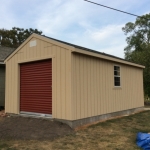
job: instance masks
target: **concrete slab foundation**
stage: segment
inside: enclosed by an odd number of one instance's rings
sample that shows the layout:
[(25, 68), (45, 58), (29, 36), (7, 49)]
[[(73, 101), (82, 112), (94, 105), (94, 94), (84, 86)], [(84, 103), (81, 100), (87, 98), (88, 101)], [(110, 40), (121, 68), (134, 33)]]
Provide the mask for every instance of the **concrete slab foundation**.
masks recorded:
[(116, 117), (127, 115), (133, 114), (134, 113), (139, 112), (144, 110), (144, 107), (138, 107), (140, 108), (135, 108), (128, 110), (120, 111), (107, 114), (105, 114), (97, 116), (90, 117), (77, 120), (69, 121), (71, 120), (54, 119), (64, 123), (68, 124), (71, 128), (76, 128), (80, 126), (86, 125), (87, 124), (91, 124), (98, 121), (106, 120), (111, 118)]

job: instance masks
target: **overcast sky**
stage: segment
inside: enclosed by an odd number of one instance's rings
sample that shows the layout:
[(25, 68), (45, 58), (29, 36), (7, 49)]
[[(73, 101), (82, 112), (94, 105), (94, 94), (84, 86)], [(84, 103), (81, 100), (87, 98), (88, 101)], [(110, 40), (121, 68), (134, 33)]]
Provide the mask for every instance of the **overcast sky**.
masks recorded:
[[(36, 28), (42, 31), (44, 35), (64, 41), (68, 42), (102, 52), (124, 58), (124, 48), (126, 45), (126, 37), (122, 31), (122, 27), (128, 22), (132, 22), (135, 21), (136, 17), (121, 13), (108, 9), (89, 3), (83, 0), (0, 0), (0, 28), (10, 29), (13, 27), (17, 27), (26, 29), (29, 28)], [(149, 0), (90, 0), (92, 1), (118, 9), (132, 13), (138, 15), (143, 15), (150, 12), (150, 4)]]

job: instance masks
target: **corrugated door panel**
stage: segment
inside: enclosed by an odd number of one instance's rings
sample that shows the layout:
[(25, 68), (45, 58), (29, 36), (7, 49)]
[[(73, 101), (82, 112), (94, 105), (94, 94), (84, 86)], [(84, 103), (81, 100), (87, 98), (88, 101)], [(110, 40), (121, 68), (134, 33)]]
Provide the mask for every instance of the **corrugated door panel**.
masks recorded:
[(30, 112), (39, 113), (52, 114), (52, 60), (43, 60), (45, 61), (40, 61), (29, 63), (25, 63), (20, 65), (20, 111)]

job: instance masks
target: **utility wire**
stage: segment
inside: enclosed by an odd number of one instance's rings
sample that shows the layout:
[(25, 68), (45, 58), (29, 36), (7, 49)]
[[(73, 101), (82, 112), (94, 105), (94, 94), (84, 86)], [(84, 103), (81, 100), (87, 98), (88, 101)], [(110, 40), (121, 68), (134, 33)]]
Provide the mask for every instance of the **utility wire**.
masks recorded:
[(143, 17), (141, 16), (140, 16), (127, 12), (120, 10), (110, 7), (100, 4), (90, 1), (86, 0), (83, 1), (87, 1), (87, 2), (95, 4), (100, 6), (105, 7), (109, 9), (110, 9), (121, 12), (127, 14), (138, 17)]

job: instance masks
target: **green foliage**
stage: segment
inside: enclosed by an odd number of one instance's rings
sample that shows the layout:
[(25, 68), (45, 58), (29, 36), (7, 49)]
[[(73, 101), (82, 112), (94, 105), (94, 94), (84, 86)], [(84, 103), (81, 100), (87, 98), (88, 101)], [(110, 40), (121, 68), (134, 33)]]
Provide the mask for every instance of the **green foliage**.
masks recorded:
[(125, 49), (125, 52), (128, 52), (133, 50), (134, 51), (141, 51), (148, 47), (150, 43), (150, 14), (146, 14), (146, 15), (141, 16), (143, 17), (138, 17), (134, 23), (130, 22), (125, 25), (126, 26), (122, 28), (122, 29), (125, 34), (125, 35), (129, 35), (126, 39), (128, 45)]
[(20, 28), (14, 27), (10, 30), (4, 29), (0, 29), (0, 35), (1, 37), (0, 42), (2, 46), (4, 46), (16, 48), (22, 44), (32, 33), (35, 33), (41, 35), (42, 33), (42, 31), (38, 31), (37, 29), (31, 29), (33, 28), (27, 29)]
[(144, 73), (143, 72), (144, 82), (144, 93), (150, 97), (150, 14), (146, 14), (141, 17), (138, 17), (134, 23), (129, 22), (121, 29), (124, 31), (125, 35), (129, 35), (126, 39), (128, 45), (127, 46), (124, 50), (125, 52), (125, 59), (131, 61), (145, 66)]
[(148, 49), (146, 49), (142, 51), (132, 51), (134, 52), (130, 53), (129, 57), (131, 58), (129, 60), (136, 63), (141, 64), (145, 66), (145, 68), (143, 72), (144, 86), (144, 92), (146, 96), (147, 94), (150, 98), (150, 48)]

